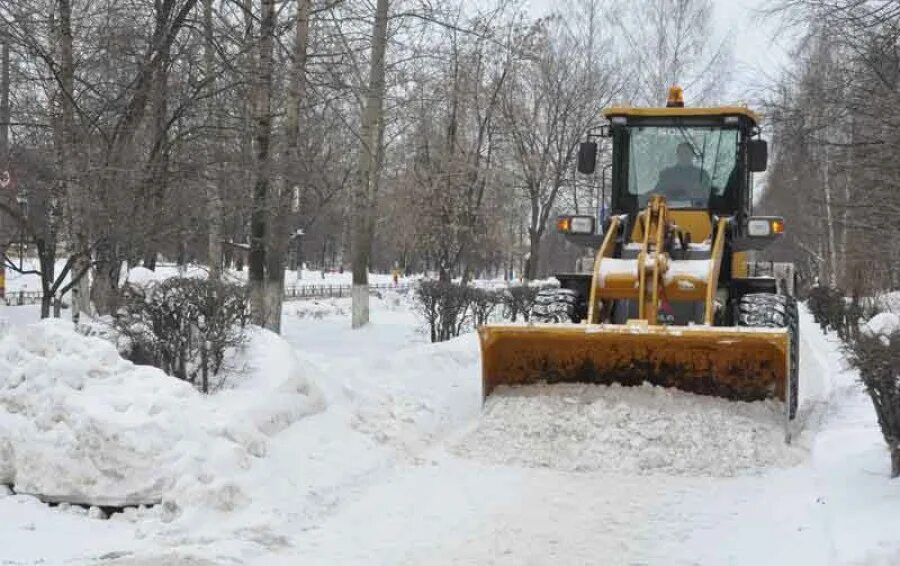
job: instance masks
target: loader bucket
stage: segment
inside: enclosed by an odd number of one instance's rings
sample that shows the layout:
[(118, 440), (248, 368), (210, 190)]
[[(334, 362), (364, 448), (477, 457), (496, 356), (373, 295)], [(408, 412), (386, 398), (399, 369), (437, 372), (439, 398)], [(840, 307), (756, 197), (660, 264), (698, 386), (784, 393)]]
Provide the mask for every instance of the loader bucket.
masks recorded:
[(785, 379), (789, 374), (789, 336), (786, 330), (774, 329), (698, 326), (665, 326), (597, 324), (490, 325), (479, 328), (482, 355), (483, 395), (486, 399), (498, 385), (512, 386), (539, 383), (580, 382), (602, 384), (640, 385), (644, 382), (699, 394), (723, 397), (734, 400), (753, 401), (774, 397), (785, 400)]

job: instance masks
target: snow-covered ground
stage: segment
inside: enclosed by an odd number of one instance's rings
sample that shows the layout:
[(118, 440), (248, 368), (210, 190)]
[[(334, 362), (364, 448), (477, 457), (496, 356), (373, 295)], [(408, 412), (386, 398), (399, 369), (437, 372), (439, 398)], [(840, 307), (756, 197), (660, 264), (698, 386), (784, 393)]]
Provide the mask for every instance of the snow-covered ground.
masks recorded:
[[(64, 355), (26, 338), (62, 337), (67, 330), (59, 323), (25, 330), (36, 310), (23, 307), (0, 308), (10, 327), (0, 345), (0, 363), (20, 362), (51, 390), (24, 402), (30, 417), (5, 409), (19, 424), (9, 428), (0, 417), (0, 441), (22, 427), (45, 427), (35, 438), (60, 440), (48, 448), (33, 448), (48, 462), (53, 451), (76, 472), (89, 473), (96, 444), (75, 442), (65, 434), (129, 445), (132, 431), (142, 430), (158, 459), (185, 455), (171, 435), (180, 428), (194, 458), (179, 457), (160, 465), (162, 505), (98, 520), (76, 507), (51, 508), (26, 495), (0, 496), (0, 564), (368, 564), (900, 564), (900, 483), (890, 480), (888, 459), (870, 403), (845, 367), (835, 342), (821, 334), (805, 312), (802, 319), (800, 428), (791, 447), (783, 444), (779, 407), (770, 403), (737, 404), (652, 388), (560, 386), (500, 392), (481, 410), (479, 348), (474, 334), (441, 345), (429, 345), (403, 297), (389, 294), (373, 302), (373, 325), (359, 332), (350, 331), (347, 301), (332, 300), (289, 305), (283, 323), (285, 342), (264, 332), (256, 335), (246, 356), (249, 371), (229, 389), (205, 399), (188, 391), (176, 400), (141, 389), (164, 378), (88, 352), (102, 347), (94, 341), (58, 346)], [(62, 464), (52, 471), (60, 477), (34, 480), (63, 484), (71, 471)], [(113, 402), (131, 394), (124, 426)], [(88, 373), (77, 388), (70, 383), (80, 368)], [(95, 468), (128, 476), (128, 467)], [(8, 396), (0, 386), (0, 416)], [(32, 429), (15, 441), (27, 445)], [(150, 414), (155, 400), (163, 413)]]

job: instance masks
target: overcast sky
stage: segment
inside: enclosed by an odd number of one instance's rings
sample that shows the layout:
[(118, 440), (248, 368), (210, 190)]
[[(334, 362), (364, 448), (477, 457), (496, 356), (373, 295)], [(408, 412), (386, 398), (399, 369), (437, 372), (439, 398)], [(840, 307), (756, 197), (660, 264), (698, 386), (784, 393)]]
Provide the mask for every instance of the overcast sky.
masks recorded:
[[(771, 0), (713, 0), (717, 34), (731, 33), (735, 62), (733, 84), (728, 102), (740, 102), (753, 103), (756, 93), (765, 88), (771, 77), (777, 76), (788, 61), (787, 52), (790, 48), (790, 40), (777, 32), (778, 22), (761, 18), (758, 11)], [(558, 0), (528, 0), (535, 15), (546, 12)], [(690, 93), (685, 93), (689, 100)]]

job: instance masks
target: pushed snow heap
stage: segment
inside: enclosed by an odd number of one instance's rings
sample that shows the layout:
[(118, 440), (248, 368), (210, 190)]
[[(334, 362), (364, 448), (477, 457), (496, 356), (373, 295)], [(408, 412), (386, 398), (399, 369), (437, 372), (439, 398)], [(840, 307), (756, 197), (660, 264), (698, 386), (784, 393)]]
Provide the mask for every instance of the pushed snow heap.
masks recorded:
[(723, 477), (757, 473), (772, 467), (790, 467), (802, 461), (803, 449), (783, 443), (779, 404), (771, 400), (749, 403), (739, 403), (644, 384), (636, 387), (577, 384), (534, 385), (501, 389), (486, 402), (484, 417), (478, 427), (453, 448), (456, 454), (497, 464), (542, 467), (574, 472), (598, 471), (629, 474), (657, 474)]
[(255, 329), (247, 349), (250, 366), (263, 355), (262, 367), (249, 367), (251, 374), (233, 389), (205, 398), (188, 383), (172, 378), (153, 367), (137, 366), (121, 358), (113, 345), (105, 340), (79, 335), (68, 322), (48, 320), (7, 332), (0, 340), (0, 484), (14, 485), (17, 492), (38, 495), (47, 500), (109, 505), (147, 504), (169, 499), (178, 505), (205, 505), (228, 511), (248, 499), (230, 480), (266, 454), (268, 438), (297, 420), (322, 408), (321, 395), (298, 373), (299, 365), (290, 347), (274, 334)]
[(887, 338), (900, 330), (900, 317), (892, 312), (883, 312), (877, 314), (864, 324), (862, 328), (863, 333), (869, 336)]

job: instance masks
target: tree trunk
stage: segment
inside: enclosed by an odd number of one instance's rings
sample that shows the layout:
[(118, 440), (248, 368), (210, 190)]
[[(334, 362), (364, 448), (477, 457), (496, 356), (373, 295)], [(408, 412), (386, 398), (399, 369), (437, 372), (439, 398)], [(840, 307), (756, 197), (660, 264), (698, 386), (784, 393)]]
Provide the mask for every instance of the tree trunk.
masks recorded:
[(890, 446), (891, 461), (892, 467), (891, 474), (891, 478), (895, 478), (900, 477), (900, 442), (897, 442)]
[[(265, 327), (273, 332), (280, 333), (280, 328), (284, 288), (286, 249), (286, 245), (288, 237), (286, 226), (288, 221), (287, 214), (281, 206), (284, 200), (282, 194), (275, 194), (272, 203), (269, 221), (269, 230), (267, 242), (266, 259), (265, 307), (266, 316)], [(286, 193), (282, 178), (279, 189), (276, 193)]]
[(93, 281), (90, 289), (91, 301), (99, 314), (104, 315), (111, 314), (116, 308), (118, 288), (118, 283), (121, 273), (122, 264), (117, 253), (111, 249), (104, 249), (98, 253), (97, 261), (93, 271)]
[[(61, 121), (62, 136), (58, 152), (59, 168), (63, 175), (63, 185), (59, 190), (68, 200), (73, 217), (72, 222), (75, 242), (80, 249), (86, 251), (90, 249), (88, 232), (83, 209), (79, 204), (83, 201), (82, 195), (76, 194), (76, 187), (72, 178), (72, 162), (74, 158), (74, 145), (75, 131), (74, 104), (72, 98), (74, 91), (74, 67), (73, 40), (71, 26), (71, 5), (69, 0), (59, 0), (60, 17), (59, 26), (59, 51), (60, 61), (59, 82), (62, 90), (61, 103), (62, 112)], [(90, 314), (91, 310), (91, 276), (85, 275), (77, 283), (77, 299), (73, 300), (73, 310)], [(82, 272), (90, 263), (90, 256), (77, 260), (74, 267), (77, 272)]]
[(287, 244), (293, 229), (292, 199), (294, 186), (301, 187), (304, 181), (298, 178), (296, 165), (301, 161), (299, 142), (301, 130), (301, 109), (306, 99), (306, 69), (309, 35), (310, 0), (297, 0), (297, 15), (292, 69), (287, 104), (287, 118), (285, 123), (286, 151), (286, 167), (280, 183), (280, 191), (273, 208), (273, 218), (267, 253), (266, 311), (267, 317), (266, 327), (279, 333), (285, 284), (285, 265), (287, 257)]
[[(168, 186), (168, 174), (170, 155), (168, 129), (168, 73), (171, 53), (167, 48), (163, 48), (160, 56), (161, 62), (156, 70), (152, 88), (151, 113), (153, 142), (155, 146), (155, 153), (151, 157), (149, 168), (149, 178), (145, 183), (144, 191), (145, 205), (148, 210), (143, 242), (137, 242), (136, 249), (143, 245), (143, 262), (150, 270), (154, 269), (161, 242), (156, 229), (156, 218), (161, 215), (165, 205), (165, 198)], [(129, 260), (131, 265), (137, 264)]]
[(524, 278), (527, 280), (532, 280), (537, 279), (540, 250), (540, 245), (542, 234), (542, 232), (533, 229), (529, 229), (529, 254), (524, 266)]
[(824, 177), (823, 182), (825, 211), (826, 215), (827, 243), (829, 254), (828, 284), (832, 287), (836, 287), (838, 282), (837, 277), (838, 269), (837, 248), (834, 221), (834, 213), (832, 203), (832, 193), (830, 169), (830, 153), (826, 146), (825, 151)]
[(0, 67), (0, 171), (4, 171), (8, 170), (9, 162), (9, 125), (11, 116), (10, 105), (10, 63), (9, 42), (6, 33), (0, 31)]
[(389, 0), (378, 0), (374, 22), (368, 90), (362, 116), (361, 124), (358, 177), (353, 197), (353, 220), (351, 241), (352, 259), (352, 328), (359, 328), (369, 323), (368, 271), (374, 230), (375, 198), (380, 173), (381, 149), (383, 130), (383, 107), (385, 91), (385, 65)]
[(204, 70), (207, 83), (207, 119), (209, 124), (213, 126), (207, 160), (212, 170), (207, 172), (206, 188), (207, 194), (207, 207), (209, 216), (208, 259), (211, 279), (218, 279), (222, 266), (222, 229), (223, 221), (222, 202), (218, 184), (221, 178), (216, 174), (219, 161), (219, 132), (215, 92), (216, 88), (215, 73), (215, 47), (214, 42), (212, 9), (213, 0), (203, 0), (204, 50)]
[(91, 308), (91, 301), (90, 297), (91, 281), (89, 265), (91, 259), (87, 258), (81, 258), (74, 263), (73, 269), (77, 272), (86, 269), (87, 271), (83, 277), (77, 282), (77, 292), (73, 293), (72, 308), (80, 313), (82, 312), (90, 314)]
[[(0, 43), (0, 71), (0, 171), (9, 171), (9, 125), (11, 116), (9, 103), (10, 87), (10, 77), (9, 68), (10, 64), (9, 51), (9, 40), (4, 30), (0, 34)], [(5, 279), (5, 268), (0, 260), (0, 279)], [(5, 297), (5, 286), (2, 290)]]
[(46, 241), (41, 238), (37, 238), (35, 242), (41, 274), (41, 289), (42, 293), (41, 308), (41, 319), (50, 318), (50, 310), (54, 297), (52, 289), (55, 278), (55, 267), (56, 253), (55, 246), (49, 246)]
[(254, 324), (266, 327), (269, 320), (266, 310), (266, 272), (267, 234), (270, 228), (268, 204), (268, 195), (271, 182), (271, 158), (270, 151), (272, 118), (271, 112), (273, 51), (275, 20), (275, 0), (263, 0), (260, 24), (259, 61), (253, 88), (256, 153), (256, 180), (253, 192), (253, 206), (251, 218), (251, 233), (250, 250), (248, 259), (251, 309), (251, 314)]

